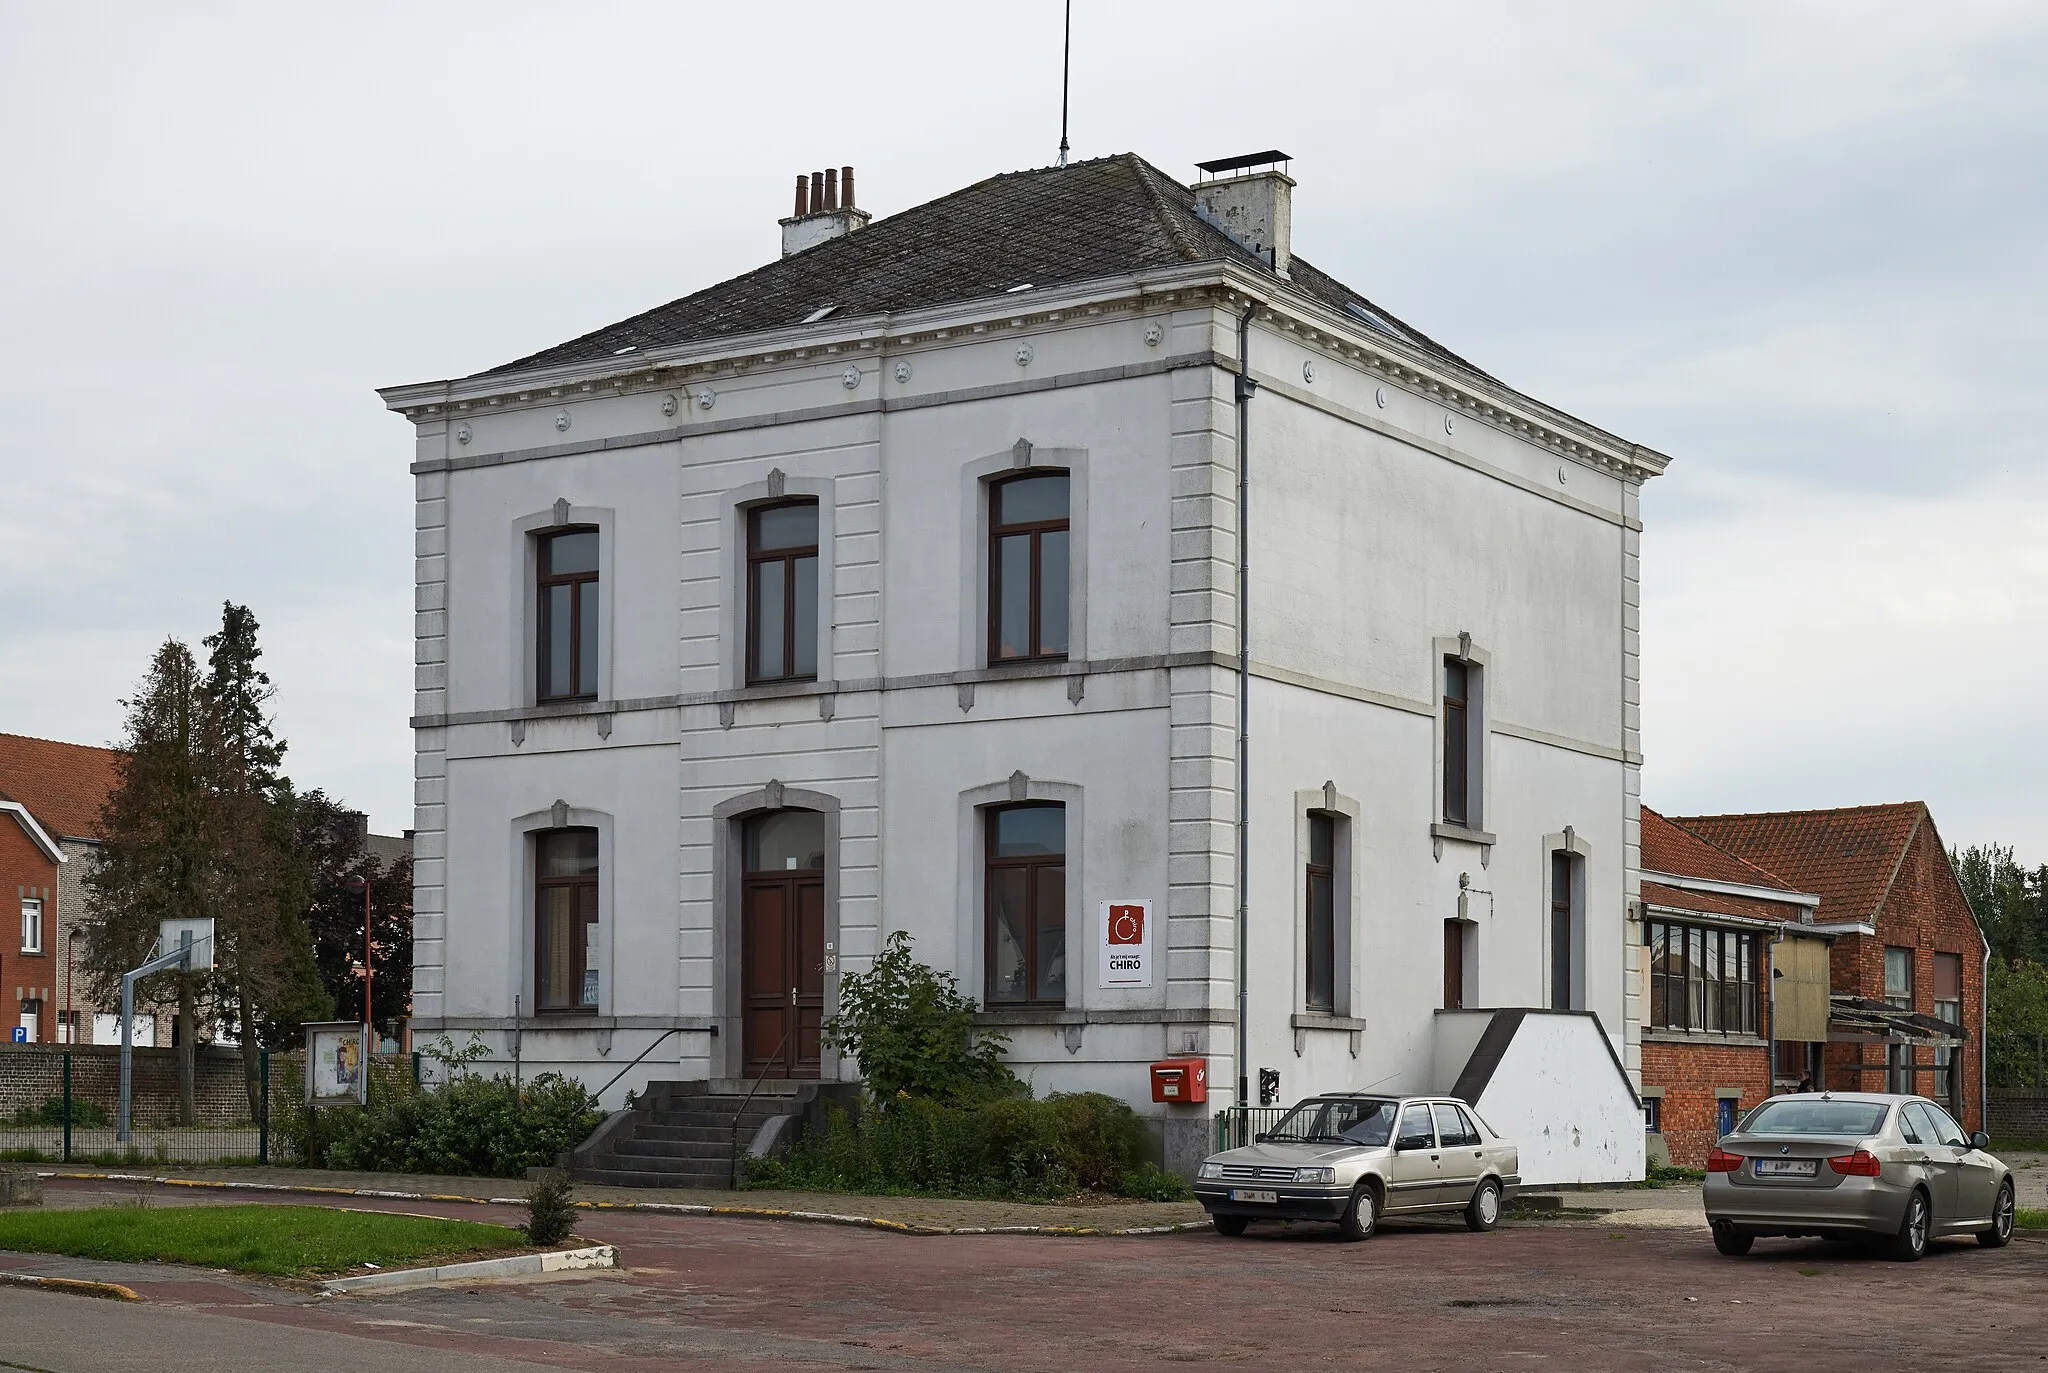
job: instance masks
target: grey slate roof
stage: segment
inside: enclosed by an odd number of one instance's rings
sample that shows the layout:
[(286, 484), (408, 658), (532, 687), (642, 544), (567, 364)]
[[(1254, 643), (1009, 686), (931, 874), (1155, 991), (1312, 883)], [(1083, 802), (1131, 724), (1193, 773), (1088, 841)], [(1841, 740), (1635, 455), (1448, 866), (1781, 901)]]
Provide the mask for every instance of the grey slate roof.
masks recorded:
[[(1144, 270), (1231, 259), (1268, 271), (1265, 264), (1196, 214), (1194, 192), (1132, 153), (1069, 165), (998, 175), (724, 282), (478, 375), (605, 360), (621, 353), (792, 326), (827, 304), (842, 318), (924, 308), (1002, 295), (1015, 285), (1060, 286)], [(1291, 284), (1379, 332), (1409, 343), (1471, 371), (1479, 370), (1297, 256), (1290, 261)]]

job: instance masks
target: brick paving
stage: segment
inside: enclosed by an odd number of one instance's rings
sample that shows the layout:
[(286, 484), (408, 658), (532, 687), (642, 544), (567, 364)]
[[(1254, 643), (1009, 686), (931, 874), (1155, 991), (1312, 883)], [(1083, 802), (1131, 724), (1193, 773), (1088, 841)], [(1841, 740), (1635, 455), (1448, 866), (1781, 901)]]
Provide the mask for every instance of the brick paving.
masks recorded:
[[(620, 1245), (625, 1271), (569, 1281), (464, 1286), (329, 1300), (200, 1271), (34, 1258), (35, 1270), (128, 1283), (147, 1300), (129, 1305), (0, 1290), (0, 1348), (15, 1365), (84, 1373), (132, 1367), (135, 1348), (163, 1345), (159, 1370), (184, 1369), (182, 1351), (252, 1351), (255, 1366), (294, 1369), (343, 1351), (356, 1373), (439, 1365), (616, 1370), (668, 1369), (1157, 1370), (1202, 1363), (1321, 1368), (1425, 1370), (1544, 1366), (1577, 1369), (1739, 1368), (1807, 1373), (1884, 1367), (2039, 1368), (2048, 1345), (2048, 1311), (2037, 1299), (2048, 1273), (2048, 1241), (2026, 1234), (2002, 1252), (1946, 1241), (1924, 1263), (1903, 1266), (1813, 1241), (1763, 1241), (1747, 1260), (1720, 1258), (1700, 1231), (1595, 1223), (1517, 1226), (1473, 1236), (1454, 1224), (1391, 1223), (1370, 1243), (1342, 1244), (1328, 1227), (1260, 1228), (1238, 1241), (1203, 1232), (1130, 1238), (985, 1235), (930, 1240), (862, 1229), (624, 1211), (591, 1211), (578, 1228), (591, 1239)], [(512, 1220), (506, 1206), (331, 1198), (330, 1203)], [(51, 1191), (109, 1192), (110, 1184), (52, 1183)], [(24, 1269), (31, 1257), (0, 1254), (0, 1266)]]

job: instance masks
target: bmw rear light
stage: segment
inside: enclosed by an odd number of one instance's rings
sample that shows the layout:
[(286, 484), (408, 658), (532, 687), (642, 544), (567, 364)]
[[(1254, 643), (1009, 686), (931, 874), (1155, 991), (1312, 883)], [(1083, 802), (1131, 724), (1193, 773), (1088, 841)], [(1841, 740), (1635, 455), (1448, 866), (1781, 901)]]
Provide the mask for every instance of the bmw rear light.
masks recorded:
[(1716, 1146), (1710, 1152), (1707, 1162), (1707, 1172), (1733, 1172), (1738, 1170), (1744, 1161), (1743, 1156), (1725, 1151)]
[(1853, 1154), (1828, 1158), (1829, 1165), (1836, 1173), (1847, 1176), (1879, 1177), (1881, 1170), (1880, 1161), (1867, 1150), (1858, 1149)]

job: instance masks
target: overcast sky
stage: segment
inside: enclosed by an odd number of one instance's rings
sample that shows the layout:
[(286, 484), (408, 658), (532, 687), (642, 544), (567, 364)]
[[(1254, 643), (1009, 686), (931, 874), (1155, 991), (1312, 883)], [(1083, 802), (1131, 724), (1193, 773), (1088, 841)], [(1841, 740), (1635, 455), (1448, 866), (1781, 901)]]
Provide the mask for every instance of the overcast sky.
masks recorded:
[[(1306, 256), (1521, 390), (1676, 459), (1644, 493), (1646, 799), (1673, 814), (1926, 799), (1950, 843), (2005, 842), (2048, 862), (2048, 464), (2048, 7), (2038, 3), (1257, 5), (1076, 0), (1072, 112), (1075, 157), (1134, 150), (1185, 179), (1197, 159), (1277, 146), (1296, 157), (1295, 243)], [(166, 634), (196, 643), (231, 597), (258, 615), (294, 779), (339, 793), (388, 831), (410, 824), (410, 429), (371, 390), (494, 366), (771, 259), (795, 172), (852, 162), (866, 208), (887, 215), (996, 172), (1050, 163), (1059, 139), (1059, 4), (492, 5), (46, 5), (0, 0), (0, 121), (9, 146), (0, 263), (0, 730), (111, 743), (125, 696)]]

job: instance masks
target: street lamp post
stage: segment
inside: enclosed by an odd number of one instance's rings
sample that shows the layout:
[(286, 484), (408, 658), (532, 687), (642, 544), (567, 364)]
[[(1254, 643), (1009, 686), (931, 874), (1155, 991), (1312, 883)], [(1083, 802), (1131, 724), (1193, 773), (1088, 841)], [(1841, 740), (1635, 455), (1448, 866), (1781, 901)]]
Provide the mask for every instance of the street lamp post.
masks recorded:
[(372, 1007), (373, 971), (370, 884), (366, 876), (352, 876), (347, 881), (347, 889), (351, 895), (359, 893), (363, 896), (365, 933), (364, 946), (364, 980), (363, 1023), (369, 1031), (369, 1052), (374, 1054), (376, 1048)]

